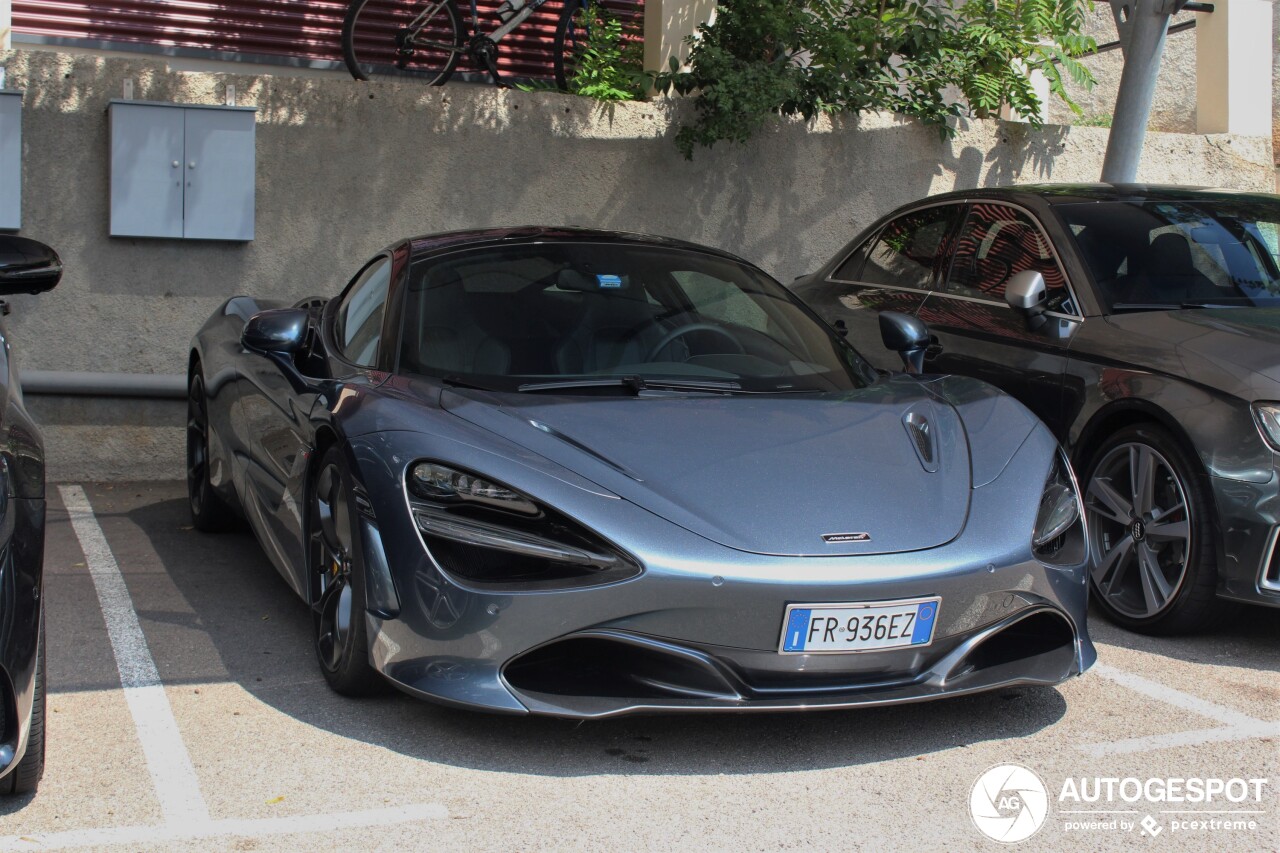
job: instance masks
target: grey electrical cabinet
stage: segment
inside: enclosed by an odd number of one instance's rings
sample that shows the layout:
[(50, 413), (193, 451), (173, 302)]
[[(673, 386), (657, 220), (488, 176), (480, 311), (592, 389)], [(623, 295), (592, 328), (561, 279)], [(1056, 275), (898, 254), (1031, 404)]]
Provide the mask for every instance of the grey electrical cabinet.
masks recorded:
[(112, 100), (109, 107), (111, 148), (110, 198), (110, 235), (119, 236), (248, 241), (254, 238), (255, 174), (255, 107), (226, 107)]
[(21, 172), (22, 150), (21, 132), (22, 118), (22, 91), (0, 90), (0, 230), (18, 230), (21, 225)]

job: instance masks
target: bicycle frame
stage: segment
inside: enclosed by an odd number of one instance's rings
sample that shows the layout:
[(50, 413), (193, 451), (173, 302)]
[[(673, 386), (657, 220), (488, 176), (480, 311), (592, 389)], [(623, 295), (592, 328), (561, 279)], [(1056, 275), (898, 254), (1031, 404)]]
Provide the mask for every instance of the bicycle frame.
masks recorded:
[[(546, 4), (549, 0), (530, 0), (507, 21), (485, 35), (488, 39), (496, 43), (529, 18), (535, 10)], [(471, 8), (472, 32), (476, 35), (480, 34), (477, 4), (476, 0), (471, 0), (470, 4)]]

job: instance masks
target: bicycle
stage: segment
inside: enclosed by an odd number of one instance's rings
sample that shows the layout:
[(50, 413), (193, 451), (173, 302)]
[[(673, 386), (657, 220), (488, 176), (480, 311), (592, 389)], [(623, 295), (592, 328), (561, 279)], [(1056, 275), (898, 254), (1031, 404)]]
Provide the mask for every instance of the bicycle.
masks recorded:
[[(457, 0), (352, 0), (343, 23), (342, 44), (346, 66), (357, 81), (387, 76), (410, 76), (432, 85), (445, 84), (464, 55), (489, 72), (496, 85), (506, 85), (497, 67), (497, 43), (549, 0), (505, 0), (494, 12), (502, 23), (487, 34), (480, 32), (476, 0), (470, 0), (472, 29), (464, 27)], [(553, 73), (557, 87), (566, 92), (577, 63), (587, 45), (596, 7), (594, 0), (567, 0), (558, 22), (553, 43)]]

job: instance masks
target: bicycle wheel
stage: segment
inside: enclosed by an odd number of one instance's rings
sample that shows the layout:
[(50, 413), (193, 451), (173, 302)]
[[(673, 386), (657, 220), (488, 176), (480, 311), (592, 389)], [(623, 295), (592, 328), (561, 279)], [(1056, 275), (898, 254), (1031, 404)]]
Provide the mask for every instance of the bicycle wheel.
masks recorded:
[(380, 77), (410, 77), (431, 85), (441, 85), (448, 80), (466, 48), (466, 35), (455, 0), (353, 0), (348, 9), (342, 32), (342, 43), (346, 65), (355, 80), (367, 80)]
[(590, 29), (599, 18), (595, 16), (589, 17), (588, 13), (595, 11), (594, 4), (584, 0), (565, 0), (565, 5), (556, 29), (553, 45), (553, 69), (556, 85), (561, 91), (568, 92), (578, 64), (587, 45)]

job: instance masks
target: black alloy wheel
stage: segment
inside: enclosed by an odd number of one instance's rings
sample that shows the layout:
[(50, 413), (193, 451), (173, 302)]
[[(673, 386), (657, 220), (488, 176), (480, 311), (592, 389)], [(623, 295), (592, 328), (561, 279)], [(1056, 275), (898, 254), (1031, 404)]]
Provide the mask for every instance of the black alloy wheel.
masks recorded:
[(1212, 501), (1197, 461), (1167, 432), (1153, 425), (1141, 425), (1121, 430), (1104, 443), (1093, 456), (1086, 482), (1085, 503), (1090, 538), (1092, 591), (1094, 599), (1112, 620), (1133, 631), (1155, 634), (1179, 634), (1205, 629), (1220, 617), (1225, 608), (1216, 596), (1215, 533), (1212, 522)]
[(324, 455), (312, 485), (309, 509), (309, 558), (315, 651), (323, 674), (332, 689), (343, 695), (360, 696), (380, 692), (385, 683), (369, 663), (367, 631), (365, 621), (364, 569), (358, 539), (357, 526), (351, 506), (351, 479), (338, 449), (332, 448)]
[(189, 505), (194, 527), (203, 532), (217, 532), (225, 530), (234, 525), (236, 517), (232, 509), (215, 492), (210, 481), (209, 420), (206, 392), (200, 364), (195, 363), (189, 382), (186, 440), (186, 462)]

